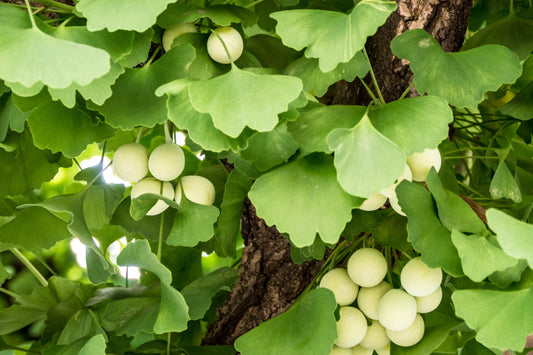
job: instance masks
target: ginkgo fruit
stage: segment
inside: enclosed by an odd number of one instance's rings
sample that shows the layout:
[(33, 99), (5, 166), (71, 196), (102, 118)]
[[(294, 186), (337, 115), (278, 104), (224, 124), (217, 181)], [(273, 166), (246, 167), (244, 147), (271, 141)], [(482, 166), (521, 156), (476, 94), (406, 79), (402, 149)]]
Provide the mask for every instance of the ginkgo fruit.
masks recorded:
[(361, 206), (359, 206), (359, 209), (366, 211), (373, 211), (378, 209), (386, 203), (387, 197), (383, 195), (380, 193), (373, 193), (363, 202)]
[(330, 353), (330, 355), (353, 355), (352, 353), (352, 349), (350, 348), (342, 348), (334, 345)]
[(372, 355), (373, 353), (373, 349), (369, 349), (365, 348), (360, 345), (356, 345), (355, 347), (351, 348), (351, 355)]
[(367, 327), (367, 332), (365, 336), (359, 345), (365, 348), (372, 349), (377, 349), (382, 348), (386, 346), (391, 342), (387, 335), (386, 329), (377, 321), (373, 321), (371, 325)]
[(346, 269), (341, 268), (337, 268), (329, 271), (323, 276), (320, 282), (319, 286), (330, 290), (334, 293), (336, 301), (339, 305), (344, 306), (348, 305), (354, 302), (357, 296), (359, 286), (352, 281), (347, 272)]
[(149, 172), (157, 179), (163, 181), (170, 181), (175, 179), (180, 175), (184, 168), (185, 164), (185, 156), (180, 146), (174, 143), (165, 143), (155, 148), (150, 155), (148, 161)]
[(162, 44), (165, 51), (166, 52), (170, 50), (174, 41), (174, 39), (185, 33), (194, 33), (198, 32), (197, 27), (192, 23), (185, 23), (183, 24), (169, 27), (164, 30), (162, 37)]
[(384, 347), (379, 349), (375, 349), (375, 352), (379, 355), (390, 355), (390, 344)]
[(439, 268), (431, 268), (424, 263), (420, 257), (417, 257), (410, 260), (403, 268), (400, 275), (400, 278), (402, 286), (410, 295), (417, 297), (427, 296), (437, 290), (440, 286), (442, 279), (442, 270)]
[[(172, 185), (168, 182), (160, 181), (154, 178), (149, 177), (139, 181), (132, 187), (131, 194), (131, 199), (136, 198), (143, 194), (149, 193), (161, 195), (169, 199), (173, 199), (174, 195), (174, 189)], [(161, 213), (169, 207), (168, 204), (161, 200), (158, 200), (154, 206), (145, 214), (149, 216), (157, 215)]]
[(179, 183), (176, 187), (175, 195), (175, 199), (178, 204), (181, 202), (182, 193), (185, 194), (186, 198), (191, 201), (198, 204), (207, 205), (211, 205), (214, 203), (216, 194), (214, 185), (206, 178), (201, 176), (193, 175), (185, 176), (181, 178)]
[(438, 148), (434, 149), (426, 149), (420, 153), (416, 152), (411, 155), (407, 158), (407, 163), (412, 172), (412, 176), (413, 180), (421, 182), (425, 181), (429, 172), (433, 166), (438, 173), (441, 166), (441, 156)]
[(385, 281), (383, 281), (376, 286), (368, 288), (362, 287), (358, 291), (357, 303), (358, 307), (369, 319), (376, 320), (378, 319), (378, 306), (379, 302), (385, 293), (392, 289), (391, 285)]
[(415, 320), (412, 325), (405, 329), (400, 331), (394, 331), (387, 329), (386, 331), (387, 335), (391, 341), (397, 345), (401, 346), (406, 347), (412, 346), (416, 344), (423, 338), (425, 327), (423, 319), (420, 314), (416, 314)]
[(371, 248), (361, 248), (352, 254), (347, 263), (347, 270), (350, 277), (355, 283), (362, 287), (372, 287), (380, 283), (384, 278), (387, 272), (387, 262), (382, 253), (375, 249)]
[(207, 44), (207, 50), (210, 57), (218, 63), (227, 64), (237, 60), (241, 55), (243, 51), (243, 40), (239, 32), (233, 28), (228, 26), (223, 26), (215, 29), (208, 39)]
[(338, 336), (334, 344), (339, 347), (346, 348), (350, 348), (360, 343), (365, 336), (367, 331), (367, 322), (365, 317), (361, 311), (354, 307), (346, 306), (340, 308), (339, 315), (339, 319), (337, 322), (337, 330)]
[(399, 331), (406, 329), (412, 325), (417, 314), (417, 306), (415, 298), (402, 290), (396, 289), (391, 289), (381, 298), (378, 304), (378, 320), (384, 327), (390, 330)]
[(112, 164), (112, 169), (115, 175), (116, 175), (121, 179), (128, 182), (136, 182), (145, 177), (148, 172), (148, 153), (145, 147), (138, 143), (131, 143), (120, 146), (114, 153)]
[(442, 288), (438, 287), (434, 292), (426, 296), (420, 297), (415, 297), (417, 304), (417, 313), (428, 313), (436, 309), (439, 305), (442, 299)]

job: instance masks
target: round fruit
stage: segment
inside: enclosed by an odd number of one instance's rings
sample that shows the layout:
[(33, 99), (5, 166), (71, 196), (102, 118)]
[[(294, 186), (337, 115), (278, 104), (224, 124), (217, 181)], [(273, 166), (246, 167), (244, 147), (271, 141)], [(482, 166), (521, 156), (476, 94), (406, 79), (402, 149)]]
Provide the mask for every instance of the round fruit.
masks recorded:
[(420, 153), (414, 153), (407, 158), (407, 163), (411, 170), (413, 180), (421, 182), (426, 180), (428, 174), (432, 166), (438, 172), (441, 166), (441, 157), (440, 153), (438, 149), (426, 149)]
[(360, 209), (366, 211), (373, 211), (378, 209), (386, 203), (387, 197), (383, 195), (380, 193), (374, 193), (369, 196), (362, 204), (359, 208)]
[(348, 307), (341, 307), (339, 313), (340, 317), (337, 323), (337, 329), (338, 337), (334, 344), (339, 347), (346, 348), (350, 348), (360, 343), (365, 336), (367, 331), (367, 324), (366, 319), (362, 312), (356, 308), (347, 306)]
[(421, 256), (410, 260), (402, 269), (400, 276), (402, 286), (410, 295), (417, 297), (421, 297), (429, 295), (439, 288), (442, 280), (442, 270), (439, 268), (430, 268), (422, 261)]
[(387, 335), (386, 330), (378, 321), (374, 321), (368, 328), (365, 338), (361, 341), (360, 345), (365, 348), (372, 349), (377, 349), (382, 348), (386, 346), (391, 342)]
[[(169, 182), (163, 182), (158, 180), (154, 178), (146, 178), (139, 181), (132, 187), (131, 194), (132, 199), (137, 197), (143, 194), (150, 193), (161, 195), (169, 199), (173, 199), (174, 195), (174, 189)], [(157, 215), (161, 213), (169, 207), (163, 200), (158, 200), (154, 206), (145, 214), (149, 216)], [(160, 192), (162, 187), (162, 193)]]
[(390, 344), (384, 347), (379, 349), (375, 349), (375, 352), (379, 355), (390, 355)]
[(176, 186), (175, 199), (178, 204), (181, 202), (182, 192), (184, 193), (187, 199), (195, 203), (205, 205), (212, 205), (215, 199), (215, 188), (213, 184), (207, 179), (201, 176), (193, 175), (185, 176), (180, 179), (180, 183)]
[(397, 196), (396, 195), (395, 188), (404, 180), (412, 181), (412, 173), (408, 165), (406, 164), (403, 172), (401, 176), (390, 186), (380, 191), (381, 194), (389, 198)]
[(183, 152), (179, 145), (172, 143), (165, 143), (155, 148), (150, 155), (148, 161), (148, 166), (151, 173), (156, 179), (163, 181), (170, 181), (175, 179), (180, 175), (184, 168), (185, 164), (185, 157)]
[(379, 302), (385, 293), (392, 289), (392, 287), (388, 282), (383, 281), (376, 286), (368, 288), (361, 287), (358, 294), (357, 303), (359, 308), (369, 319), (376, 320), (378, 319), (378, 306)]
[(417, 304), (417, 313), (428, 313), (436, 309), (439, 305), (442, 299), (442, 288), (438, 287), (436, 291), (426, 296), (420, 297), (415, 297)]
[(372, 355), (373, 353), (373, 349), (369, 349), (365, 348), (360, 345), (356, 345), (355, 347), (351, 348), (351, 355)]
[(394, 211), (399, 214), (403, 216), (407, 216), (406, 215), (401, 208), (400, 204), (399, 206), (397, 195), (395, 193), (395, 195), (390, 197), (389, 200), (389, 202)]
[(172, 47), (174, 39), (185, 33), (194, 33), (198, 32), (197, 27), (192, 23), (185, 23), (180, 25), (168, 27), (164, 32), (162, 36), (162, 42), (165, 52), (168, 52)]
[(371, 287), (375, 286), (381, 282), (387, 273), (387, 262), (382, 253), (375, 249), (371, 248), (361, 248), (352, 254), (347, 263), (347, 270), (350, 277), (355, 283), (362, 287)]
[(342, 268), (338, 268), (331, 270), (324, 275), (321, 280), (319, 286), (330, 290), (334, 293), (336, 301), (339, 305), (344, 306), (349, 305), (355, 301), (358, 292), (359, 286), (352, 281), (348, 274), (346, 270)]
[(390, 330), (399, 331), (406, 329), (412, 325), (415, 319), (417, 312), (417, 306), (415, 298), (402, 290), (396, 289), (391, 289), (382, 297), (378, 304), (378, 320), (384, 327)]
[(132, 143), (123, 145), (116, 150), (113, 157), (112, 168), (113, 172), (121, 179), (128, 182), (136, 182), (145, 177), (148, 172), (148, 154), (146, 148), (142, 145), (138, 143)]
[(330, 355), (352, 355), (352, 349), (350, 348), (340, 348), (342, 347), (333, 346), (332, 351), (331, 349)]
[[(243, 41), (239, 32), (231, 27), (225, 26), (225, 27), (217, 27), (209, 37), (207, 43), (207, 50), (210, 57), (215, 61), (224, 64), (228, 64), (232, 61), (236, 61), (241, 55), (243, 51)], [(224, 48), (223, 42), (227, 48)], [(228, 51), (231, 59), (228, 56)]]
[(423, 338), (425, 325), (423, 320), (421, 316), (417, 313), (415, 320), (411, 326), (404, 330), (400, 331), (392, 331), (387, 329), (386, 332), (391, 341), (399, 346), (408, 347), (416, 344)]

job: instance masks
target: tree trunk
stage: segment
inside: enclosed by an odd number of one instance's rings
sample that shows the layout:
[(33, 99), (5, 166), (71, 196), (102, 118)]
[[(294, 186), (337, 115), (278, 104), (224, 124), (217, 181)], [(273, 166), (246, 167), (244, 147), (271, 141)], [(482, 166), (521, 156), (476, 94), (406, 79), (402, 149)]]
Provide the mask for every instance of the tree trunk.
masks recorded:
[[(233, 344), (236, 338), (265, 321), (287, 310), (319, 271), (324, 260), (312, 261), (299, 265), (292, 264), (290, 256), (290, 243), (273, 227), (268, 227), (264, 221), (256, 215), (254, 208), (247, 199), (244, 204), (242, 220), (242, 234), (245, 242), (245, 246), (239, 272), (240, 276), (224, 305), (217, 310), (217, 318), (208, 331), (204, 340), (204, 344)], [(408, 63), (393, 56), (390, 49), (390, 41), (397, 35), (410, 29), (423, 28), (434, 36), (446, 51), (457, 51), (462, 45), (468, 22), (473, 0), (398, 0), (398, 9), (367, 43), (366, 48), (381, 91), (386, 101), (396, 100), (409, 87), (413, 76), (408, 67)], [(367, 104), (370, 100), (359, 80), (349, 83), (343, 81), (333, 85), (321, 101), (328, 104)], [(413, 90), (410, 95), (417, 95)], [(368, 77), (365, 81), (370, 82)]]

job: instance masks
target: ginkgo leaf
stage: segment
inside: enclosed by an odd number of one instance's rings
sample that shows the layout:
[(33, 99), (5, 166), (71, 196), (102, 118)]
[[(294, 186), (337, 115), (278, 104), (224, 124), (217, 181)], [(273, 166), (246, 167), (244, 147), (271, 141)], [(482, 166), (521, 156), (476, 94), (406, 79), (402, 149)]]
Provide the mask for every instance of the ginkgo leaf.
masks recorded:
[(112, 1), (102, 0), (79, 0), (75, 8), (77, 12), (87, 19), (87, 28), (91, 31), (96, 31), (106, 29), (112, 32), (118, 30), (131, 30), (139, 32), (143, 32), (156, 23), (157, 16), (164, 11), (169, 4), (177, 0), (116, 0)]
[(507, 198), (510, 199), (516, 203), (520, 203), (522, 200), (522, 194), (519, 187), (517, 182), (511, 173), (504, 160), (499, 163), (489, 187), (489, 191), (493, 199)]
[(408, 156), (415, 152), (421, 152), (425, 149), (433, 149), (438, 147), (439, 143), (448, 137), (449, 131), (449, 125), (453, 120), (453, 114), (447, 102), (443, 98), (432, 96), (422, 96), (392, 102), (375, 108), (370, 110), (369, 116), (375, 128), (385, 136), (402, 148), (405, 155)]
[(311, 291), (297, 302), (287, 311), (265, 322), (238, 338), (235, 343), (235, 348), (244, 355), (289, 354), (293, 355), (326, 354), (330, 351), (337, 336), (337, 328), (334, 314), (336, 303), (332, 292), (324, 288), (318, 288)]
[(189, 94), (192, 105), (197, 111), (210, 114), (215, 127), (231, 137), (236, 138), (247, 126), (258, 131), (270, 131), (278, 124), (278, 115), (288, 109), (291, 102), (298, 98), (302, 89), (302, 81), (298, 78), (281, 75), (258, 74), (242, 70), (233, 65), (230, 72), (212, 79), (199, 81), (191, 83), (189, 87)]
[(148, 127), (152, 127), (167, 120), (166, 99), (155, 95), (156, 89), (163, 84), (172, 80), (185, 77), (186, 66), (194, 59), (194, 50), (190, 45), (176, 47), (164, 54), (160, 59), (151, 65), (133, 69), (127, 69), (125, 73), (118, 78), (112, 88), (113, 94), (103, 105), (95, 108), (106, 118), (106, 122), (112, 126), (128, 130), (140, 125)]
[(516, 266), (518, 260), (506, 254), (502, 249), (490, 242), (487, 238), (477, 235), (473, 235), (467, 236), (454, 229), (451, 236), (453, 244), (457, 249), (461, 260), (462, 268), (466, 276), (476, 282), (480, 282), (493, 273), (497, 271), (501, 271)]
[(488, 44), (499, 44), (511, 49), (519, 56), (520, 60), (527, 58), (533, 49), (533, 20), (524, 18), (517, 16), (513, 13), (509, 13), (509, 15), (485, 27), (466, 41), (461, 50), (466, 50)]
[(65, 156), (73, 158), (79, 156), (86, 148), (90, 144), (102, 141), (113, 136), (115, 130), (104, 123), (93, 124), (89, 116), (77, 108), (69, 109), (57, 102), (49, 101), (47, 104), (38, 106), (30, 115), (28, 119), (28, 123), (33, 136), (35, 146), (42, 149), (48, 148), (53, 152), (61, 151)]
[(110, 69), (110, 57), (108, 53), (101, 49), (69, 41), (57, 39), (42, 32), (35, 27), (22, 29), (2, 26), (0, 24), (0, 31), (2, 35), (2, 45), (0, 49), (0, 78), (8, 82), (16, 82), (26, 87), (30, 87), (40, 82), (52, 88), (65, 88), (74, 83), (81, 85), (87, 85), (93, 80), (106, 74)]
[(161, 302), (158, 316), (154, 325), (154, 333), (161, 334), (172, 332), (180, 332), (187, 329), (187, 323), (189, 319), (188, 306), (183, 295), (169, 284), (161, 283)]
[(257, 18), (255, 14), (249, 10), (243, 7), (228, 4), (222, 5), (215, 5), (202, 7), (191, 4), (175, 3), (168, 6), (168, 8), (158, 17), (157, 22), (159, 26), (166, 28), (175, 25), (194, 22), (199, 19), (204, 18), (208, 18), (214, 23), (220, 26), (229, 26), (233, 23), (238, 23), (242, 22), (246, 26), (250, 26), (254, 24)]
[(475, 107), (483, 98), (483, 94), (488, 91), (496, 91), (503, 83), (513, 83), (521, 74), (521, 65), (516, 54), (507, 48), (499, 45), (486, 45), (466, 51), (457, 53), (450, 53), (444, 52), (438, 42), (428, 33), (421, 29), (415, 29), (406, 32), (394, 38), (391, 43), (391, 48), (394, 54), (403, 59), (409, 60), (411, 68), (414, 74), (414, 81), (418, 92), (442, 97), (447, 100), (449, 104), (461, 107)]
[(359, 122), (352, 129), (339, 128), (332, 131), (328, 137), (328, 144), (330, 149), (335, 152), (335, 167), (337, 171), (337, 179), (344, 190), (355, 196), (367, 197), (393, 184), (398, 177), (402, 174), (406, 166), (404, 153), (400, 147), (376, 130), (366, 113)]
[[(529, 120), (533, 118), (533, 82), (528, 85), (515, 96), (511, 101), (500, 107), (500, 111), (503, 113), (519, 119), (525, 121)], [(530, 61), (533, 63), (533, 60)]]
[(275, 225), (280, 232), (289, 234), (290, 240), (298, 247), (305, 247), (313, 244), (317, 232), (325, 243), (336, 243), (347, 222), (351, 219), (351, 210), (359, 205), (363, 200), (350, 195), (343, 190), (336, 180), (332, 157), (321, 154), (313, 154), (289, 163), (260, 176), (253, 185), (249, 193), (249, 198), (257, 210), (257, 214), (270, 225)]
[(468, 326), (476, 331), (476, 340), (488, 347), (504, 350), (506, 349), (520, 351), (524, 349), (527, 336), (533, 332), (533, 296), (533, 288), (521, 289), (523, 290), (513, 291), (473, 290), (457, 290), (452, 295), (452, 300), (455, 306), (457, 316), (463, 318)]
[(327, 72), (332, 70), (340, 63), (345, 63), (351, 60), (357, 52), (362, 50), (367, 38), (375, 33), (397, 7), (396, 3), (391, 1), (361, 0), (349, 14), (332, 11), (309, 9), (300, 9), (275, 12), (269, 15), (277, 21), (276, 31), (286, 46), (299, 50), (308, 47), (304, 54), (309, 58), (318, 58), (320, 70)]
[(302, 80), (305, 90), (310, 92), (313, 91), (315, 95), (319, 97), (325, 94), (329, 86), (341, 80), (351, 82), (357, 77), (364, 78), (370, 69), (367, 61), (362, 52), (357, 52), (352, 59), (345, 63), (341, 63), (334, 69), (326, 73), (319, 69), (318, 59), (302, 57), (294, 61), (287, 66), (284, 71), (285, 74), (298, 77)]
[(518, 220), (494, 208), (487, 209), (487, 219), (489, 227), (495, 232), (499, 243), (504, 251), (509, 255), (519, 259), (527, 259), (530, 268), (533, 268), (533, 225)]
[(148, 240), (142, 239), (130, 243), (121, 251), (117, 258), (117, 264), (121, 266), (136, 266), (144, 270), (149, 271), (156, 275), (160, 279), (162, 283), (170, 284), (172, 281), (172, 272), (160, 262), (155, 254), (151, 250)]

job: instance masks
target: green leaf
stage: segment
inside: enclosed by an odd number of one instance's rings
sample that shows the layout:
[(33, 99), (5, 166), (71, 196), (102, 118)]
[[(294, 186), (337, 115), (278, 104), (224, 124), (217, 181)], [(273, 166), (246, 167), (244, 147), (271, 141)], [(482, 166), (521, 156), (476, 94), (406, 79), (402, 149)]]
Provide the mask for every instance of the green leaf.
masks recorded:
[(302, 80), (304, 91), (313, 92), (317, 96), (323, 96), (326, 92), (329, 86), (341, 80), (349, 82), (353, 81), (357, 77), (364, 78), (370, 69), (367, 61), (362, 52), (358, 52), (346, 63), (341, 63), (334, 69), (326, 73), (319, 69), (318, 59), (302, 57), (294, 61), (285, 68), (284, 74), (290, 75), (298, 77)]
[(485, 225), (470, 206), (459, 196), (443, 188), (442, 184), (434, 168), (432, 168), (429, 173), (426, 180), (427, 187), (432, 194), (437, 204), (439, 218), (443, 225), (450, 231), (456, 229), (461, 232), (476, 233), (482, 232), (486, 229)]
[(451, 240), (451, 234), (441, 223), (437, 215), (435, 204), (429, 192), (421, 185), (404, 181), (397, 186), (396, 191), (400, 206), (407, 216), (408, 240), (421, 255), (423, 261), (430, 267), (440, 267), (453, 276), (459, 276), (463, 275), (459, 255)]
[[(158, 194), (149, 193), (145, 193), (131, 200), (130, 213), (131, 216), (134, 220), (139, 221), (145, 217), (147, 212), (156, 204), (158, 200), (165, 202), (168, 206), (179, 209), (179, 205), (173, 200)], [(158, 219), (162, 218), (159, 215)]]
[(243, 131), (246, 126), (259, 131), (270, 131), (278, 124), (278, 115), (289, 108), (289, 103), (298, 98), (302, 89), (301, 79), (280, 75), (257, 74), (239, 69), (233, 65), (230, 72), (212, 79), (194, 82), (189, 87), (189, 94), (192, 105), (197, 111), (210, 114), (215, 127), (231, 137), (236, 138)]
[(62, 331), (57, 342), (58, 345), (67, 345), (85, 337), (90, 337), (101, 334), (105, 337), (107, 336), (104, 331), (93, 317), (88, 309), (82, 309), (71, 318), (68, 321)]
[(47, 249), (55, 245), (58, 241), (71, 238), (71, 235), (67, 228), (67, 224), (63, 221), (43, 208), (39, 207), (29, 207), (22, 210), (14, 219), (0, 227), (0, 242), (7, 243), (17, 247), (21, 247), (29, 251), (37, 251), (40, 249)]
[(171, 271), (161, 264), (156, 255), (152, 253), (150, 246), (147, 240), (137, 240), (137, 241), (129, 243), (120, 253), (117, 258), (117, 264), (121, 266), (136, 266), (141, 269), (149, 271), (155, 274), (163, 283), (170, 284), (172, 280), (172, 276)]
[(336, 243), (345, 225), (351, 218), (351, 210), (359, 205), (363, 200), (347, 194), (336, 181), (332, 157), (321, 154), (313, 154), (284, 165), (259, 177), (252, 186), (249, 195), (250, 200), (256, 208), (258, 216), (265, 219), (268, 225), (275, 225), (280, 232), (289, 234), (291, 241), (298, 247), (305, 247), (313, 244), (317, 232), (325, 243)]
[(229, 26), (233, 23), (238, 23), (242, 22), (246, 26), (252, 26), (256, 21), (256, 15), (249, 10), (243, 7), (231, 5), (222, 5), (200, 6), (189, 4), (175, 3), (168, 6), (168, 8), (158, 17), (157, 22), (159, 26), (166, 28), (174, 25), (178, 25), (190, 22), (194, 22), (199, 19), (208, 18), (214, 23), (220, 26)]
[(520, 203), (522, 200), (522, 195), (519, 187), (517, 182), (509, 170), (509, 169), (504, 161), (500, 161), (494, 175), (489, 187), (489, 191), (493, 199), (507, 198), (511, 200), (516, 203)]
[(67, 345), (57, 345), (50, 347), (46, 349), (41, 353), (44, 355), (92, 355), (105, 355), (106, 345), (106, 341), (104, 335), (100, 334), (94, 336), (90, 338), (85, 338), (79, 339)]
[(133, 69), (127, 69), (125, 73), (118, 78), (112, 88), (113, 94), (101, 107), (94, 107), (106, 117), (106, 122), (112, 126), (128, 130), (140, 125), (150, 127), (163, 122), (167, 120), (166, 99), (154, 96), (155, 91), (162, 84), (185, 76), (186, 66), (194, 59), (194, 49), (190, 46), (181, 46), (172, 49), (151, 65)]
[(497, 44), (505, 46), (515, 52), (519, 57), (521, 61), (528, 57), (533, 49), (533, 20), (519, 17), (513, 13), (509, 13), (508, 16), (490, 24), (478, 32), (466, 41), (461, 50), (466, 50), (488, 44)]
[(533, 332), (533, 298), (533, 288), (516, 291), (468, 290), (457, 290), (452, 295), (452, 300), (455, 306), (457, 316), (463, 318), (468, 326), (476, 331), (476, 340), (489, 348), (494, 348), (502, 350), (508, 349), (518, 351), (523, 351), (527, 336)]
[(35, 84), (40, 83), (53, 88), (65, 88), (74, 83), (84, 86), (88, 84), (93, 80), (107, 73), (110, 69), (110, 57), (106, 51), (78, 43), (57, 39), (45, 34), (35, 27), (26, 29), (0, 26), (0, 31), (2, 35), (2, 46), (0, 50), (0, 78), (6, 81), (19, 83), (26, 87), (30, 87)]
[(396, 3), (389, 1), (363, 0), (356, 5), (350, 14), (331, 11), (308, 9), (302, 9), (290, 10), (273, 13), (269, 16), (277, 21), (276, 31), (286, 46), (299, 50), (308, 47), (305, 53), (306, 58), (319, 58), (319, 67), (324, 73), (332, 70), (340, 63), (345, 63), (349, 61), (363, 48), (367, 38), (375, 33), (397, 7)]
[(509, 256), (500, 248), (496, 245), (490, 242), (487, 238), (477, 235), (473, 235), (467, 236), (454, 229), (451, 236), (453, 244), (457, 248), (461, 261), (463, 270), (466, 276), (476, 282), (481, 282), (488, 276), (497, 271), (502, 271), (517, 265), (518, 260)]
[(11, 275), (5, 268), (0, 261), (0, 285), (2, 285), (7, 279), (11, 278)]
[(533, 268), (533, 225), (520, 221), (500, 211), (493, 208), (487, 209), (487, 219), (489, 227), (495, 232), (499, 243), (504, 251), (509, 255), (519, 259), (527, 259), (530, 268)]
[(480, 355), (494, 355), (493, 351), (485, 347), (474, 340), (472, 340), (465, 344), (465, 345), (462, 349), (462, 350), (465, 354)]
[(366, 107), (353, 105), (333, 105), (329, 106), (322, 106), (302, 112), (296, 121), (287, 122), (288, 130), (304, 151), (316, 152), (332, 153), (327, 144), (327, 137), (330, 132), (336, 128), (352, 128), (362, 117), (366, 111)]
[[(366, 114), (352, 129), (339, 128), (332, 131), (328, 137), (329, 148), (335, 152), (335, 167), (337, 171), (337, 178), (343, 189), (355, 196), (367, 197), (393, 184), (398, 177), (403, 173), (406, 165), (405, 156), (400, 147), (376, 130)], [(384, 165), (388, 169), (383, 169)]]
[[(0, 120), (1, 124), (4, 128), (4, 135), (0, 134), (0, 141), (4, 140), (6, 136), (8, 128), (14, 131), (19, 133), (23, 132), (25, 123), (29, 115), (29, 112), (22, 112), (13, 102), (13, 95), (6, 95), (4, 103), (0, 109)], [(0, 99), (0, 104), (2, 101)]]
[(187, 323), (189, 319), (189, 308), (183, 295), (171, 286), (161, 282), (161, 303), (159, 313), (154, 326), (154, 333), (161, 334), (172, 332), (180, 332), (187, 329)]
[(202, 319), (210, 307), (212, 302), (212, 298), (220, 291), (223, 290), (230, 291), (232, 286), (238, 277), (236, 269), (225, 267), (216, 270), (202, 277), (195, 280), (182, 289), (182, 294), (186, 301), (189, 307), (189, 314), (191, 319), (194, 320)]
[(297, 302), (287, 311), (271, 319), (239, 337), (234, 344), (235, 348), (244, 355), (252, 354), (256, 355), (271, 354), (312, 355), (325, 354), (330, 351), (337, 337), (336, 322), (334, 314), (336, 304), (332, 292), (326, 289), (319, 288), (311, 291)]
[(166, 241), (169, 245), (193, 247), (202, 242), (210, 240), (214, 235), (214, 225), (219, 214), (218, 208), (214, 206), (197, 204), (190, 201), (184, 195), (180, 202), (182, 209), (178, 211), (170, 232)]
[(422, 96), (392, 102), (379, 107), (369, 112), (369, 116), (375, 128), (381, 133), (402, 148), (406, 157), (415, 152), (421, 152), (425, 149), (432, 149), (437, 148), (441, 141), (448, 137), (449, 129), (449, 125), (453, 120), (453, 114), (447, 102), (443, 99), (439, 97), (429, 96)]
[(289, 132), (288, 133), (286, 123), (280, 123), (271, 131), (257, 133), (248, 140), (248, 144), (246, 148), (240, 152), (242, 158), (246, 160), (254, 162), (254, 163), (258, 170), (265, 171), (270, 169), (285, 162), (298, 150), (299, 146)]
[(9, 334), (35, 322), (40, 321), (46, 319), (46, 310), (41, 310), (18, 305), (13, 305), (7, 308), (0, 309), (0, 335), (4, 335)]
[(104, 308), (99, 311), (99, 316), (102, 325), (105, 330), (115, 332), (115, 335), (119, 336), (123, 335), (132, 336), (140, 332), (152, 333), (158, 314), (160, 306), (160, 301), (158, 298), (139, 297), (135, 298), (127, 298), (121, 299), (107, 303)]
[(58, 102), (50, 101), (47, 104), (38, 106), (29, 116), (28, 121), (33, 138), (36, 147), (43, 149), (47, 148), (54, 152), (62, 152), (65, 156), (73, 158), (78, 156), (85, 150), (88, 145), (96, 142), (98, 143), (112, 137), (114, 133), (114, 129), (104, 123), (93, 124), (90, 117), (84, 112), (76, 108), (72, 109), (68, 109)]
[(92, 284), (99, 284), (103, 283), (107, 281), (111, 275), (115, 273), (114, 267), (107, 260), (102, 254), (101, 252), (96, 252), (94, 248), (86, 248), (86, 260), (88, 277)]
[(312, 245), (301, 248), (298, 248), (291, 244), (291, 259), (293, 263), (297, 264), (301, 264), (306, 261), (315, 259), (316, 260), (323, 260), (327, 245), (321, 240), (319, 236), (317, 236), (314, 241)]
[(504, 105), (500, 107), (500, 111), (505, 114), (519, 119), (525, 121), (529, 120), (533, 118), (532, 109), (533, 111), (533, 82), (527, 86), (512, 100)]
[(524, 270), (528, 268), (527, 260), (520, 259), (516, 265), (516, 266), (509, 268), (505, 270), (496, 272), (489, 276), (490, 282), (496, 285), (501, 288), (507, 288), (511, 283), (515, 282), (520, 281)]
[(86, 223), (90, 230), (100, 230), (108, 224), (113, 214), (124, 195), (124, 185), (120, 184), (103, 184), (101, 185), (95, 184), (88, 189), (83, 202), (83, 211)]
[(394, 54), (400, 58), (409, 60), (411, 68), (414, 74), (414, 81), (418, 92), (442, 97), (447, 100), (449, 104), (461, 107), (475, 107), (483, 98), (483, 94), (488, 91), (496, 91), (503, 83), (512, 83), (520, 76), (521, 66), (517, 56), (510, 50), (500, 45), (488, 45), (457, 53), (450, 53), (444, 52), (438, 43), (432, 36), (422, 29), (414, 29), (395, 37), (391, 43), (391, 48)]
[(137, 0), (133, 1), (125, 0), (116, 0), (111, 2), (104, 0), (78, 0), (75, 10), (87, 19), (87, 29), (92, 32), (107, 29), (111, 32), (122, 29), (125, 30), (131, 30), (139, 32), (144, 32), (155, 24), (158, 15), (164, 11), (168, 4), (175, 2), (175, 0)]

